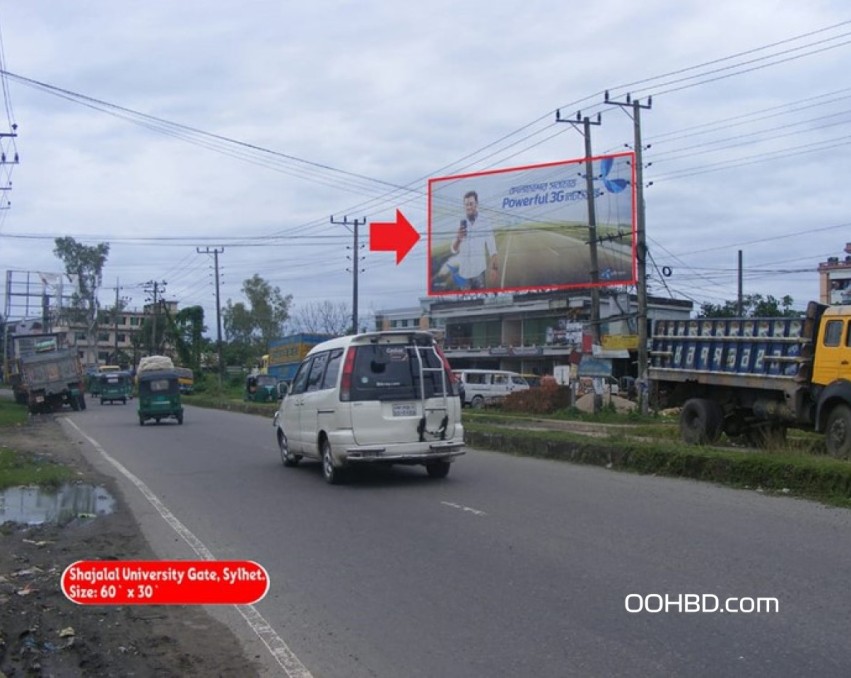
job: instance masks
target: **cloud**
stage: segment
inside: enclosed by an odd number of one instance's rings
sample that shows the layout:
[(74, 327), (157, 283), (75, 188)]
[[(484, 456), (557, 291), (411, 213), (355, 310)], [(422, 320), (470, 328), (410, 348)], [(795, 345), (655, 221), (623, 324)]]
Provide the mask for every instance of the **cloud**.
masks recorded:
[[(619, 151), (634, 141), (629, 112), (603, 104), (601, 93), (654, 95), (652, 108), (641, 113), (646, 167), (648, 236), (654, 261), (676, 271), (669, 281), (680, 294), (715, 301), (736, 295), (736, 252), (743, 248), (748, 268), (784, 271), (793, 252), (811, 274), (766, 274), (750, 279), (747, 292), (791, 293), (800, 306), (817, 294), (817, 262), (842, 253), (849, 207), (842, 180), (849, 133), (845, 99), (817, 98), (842, 84), (850, 48), (841, 45), (844, 28), (814, 33), (845, 18), (839, 2), (789, 6), (765, 1), (678, 5), (666, 2), (554, 5), (533, 0), (517, 7), (490, 3), (292, 3), (150, 2), (141, 5), (57, 0), (49, 13), (25, 3), (10, 3), (1, 17), (7, 70), (13, 73), (242, 143), (237, 144), (170, 129), (193, 143), (162, 134), (163, 125), (150, 119), (145, 127), (11, 80), (9, 84), (22, 161), (15, 169), (11, 209), (0, 214), (0, 269), (59, 270), (51, 237), (109, 239), (113, 244), (104, 277), (132, 288), (150, 279), (165, 279), (181, 305), (201, 303), (213, 314), (213, 281), (204, 247), (221, 247), (222, 298), (239, 298), (241, 282), (257, 272), (301, 303), (313, 300), (351, 301), (352, 234), (329, 217), (388, 221), (399, 207), (423, 234), (426, 230), (426, 185), (428, 177), (582, 157), (584, 139), (571, 125), (555, 125), (554, 110), (604, 116), (592, 133), (594, 153)], [(413, 306), (426, 290), (425, 244), (421, 245), (397, 268), (391, 254), (360, 251), (360, 307)], [(835, 113), (831, 127), (815, 118)], [(656, 275), (654, 291), (666, 292)], [(787, 41), (812, 30), (811, 38)]]

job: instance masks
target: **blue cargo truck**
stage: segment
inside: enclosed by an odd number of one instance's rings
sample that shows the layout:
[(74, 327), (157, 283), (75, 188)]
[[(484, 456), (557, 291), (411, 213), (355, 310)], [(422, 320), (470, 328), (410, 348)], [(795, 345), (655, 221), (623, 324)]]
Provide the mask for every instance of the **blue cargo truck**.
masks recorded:
[(281, 382), (291, 383), (300, 363), (313, 347), (333, 337), (333, 335), (325, 334), (298, 333), (272, 341), (269, 346), (269, 364), (266, 372)]
[(827, 306), (811, 301), (804, 317), (752, 318), (711, 318), (657, 321), (652, 331), (649, 374), (652, 400), (658, 408), (680, 407), (680, 434), (685, 443), (712, 444), (723, 434), (759, 446), (765, 446), (785, 438), (787, 427), (824, 432), (827, 451), (835, 457), (851, 458), (851, 306)]

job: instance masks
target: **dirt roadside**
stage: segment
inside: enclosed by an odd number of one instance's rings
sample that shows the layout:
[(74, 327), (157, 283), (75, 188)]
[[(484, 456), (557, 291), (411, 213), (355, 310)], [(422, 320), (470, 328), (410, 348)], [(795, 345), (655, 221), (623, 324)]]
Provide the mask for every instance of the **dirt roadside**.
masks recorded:
[(96, 471), (69, 439), (53, 415), (37, 415), (24, 427), (0, 430), (0, 440), (6, 446), (72, 467), (78, 482), (104, 487), (116, 500), (116, 508), (110, 515), (76, 517), (62, 527), (55, 525), (29, 526), (7, 523), (0, 528), (0, 678), (18, 676), (94, 677), (143, 676), (246, 676), (262, 674), (258, 663), (245, 655), (244, 647), (227, 626), (210, 615), (202, 606), (83, 606), (68, 601), (60, 589), (60, 577), (67, 565), (79, 560), (148, 560), (156, 558), (113, 479)]

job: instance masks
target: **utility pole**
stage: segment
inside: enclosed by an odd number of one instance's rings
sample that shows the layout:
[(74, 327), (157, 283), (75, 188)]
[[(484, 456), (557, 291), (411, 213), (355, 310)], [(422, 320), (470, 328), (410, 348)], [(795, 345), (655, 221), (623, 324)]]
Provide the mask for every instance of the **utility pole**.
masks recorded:
[(742, 317), (744, 313), (743, 300), (743, 251), (738, 249), (738, 273), (737, 277), (738, 279), (737, 302), (737, 316)]
[(117, 278), (116, 282), (115, 295), (115, 304), (113, 312), (114, 349), (114, 359), (113, 364), (118, 364), (119, 348), (118, 334), (119, 320), (119, 316), (125, 305), (129, 300), (127, 297), (119, 298), (119, 291), (122, 289)]
[(150, 350), (154, 353), (158, 353), (157, 332), (157, 319), (159, 307), (159, 302), (158, 297), (160, 293), (161, 289), (165, 287), (167, 283), (164, 281), (148, 281), (145, 285), (145, 292), (152, 295), (153, 310), (152, 321), (152, 335), (151, 339)]
[(599, 113), (596, 121), (591, 121), (587, 116), (583, 117), (578, 111), (575, 120), (561, 118), (560, 110), (556, 110), (556, 122), (565, 122), (576, 126), (581, 124), (585, 143), (585, 160), (586, 188), (588, 207), (588, 221), (591, 268), (591, 319), (593, 342), (597, 345), (601, 344), (600, 333), (600, 307), (599, 270), (597, 252), (596, 213), (594, 184), (590, 129), (591, 125), (601, 125), (601, 117)]
[(196, 253), (213, 254), (214, 260), (215, 289), (216, 305), (217, 331), (217, 353), (219, 386), (221, 389), (224, 369), (223, 358), (222, 331), (220, 293), (220, 279), (219, 272), (218, 255), (224, 252), (224, 248), (212, 248), (207, 247), (203, 250), (196, 248)]
[(353, 333), (358, 333), (358, 286), (359, 258), (358, 254), (359, 248), (359, 226), (366, 224), (366, 217), (360, 220), (356, 219), (352, 222), (348, 222), (348, 217), (345, 215), (342, 221), (335, 220), (332, 214), (330, 218), (330, 223), (336, 225), (353, 226), (353, 250), (352, 263), (353, 281), (352, 322)]
[(647, 415), (649, 403), (643, 388), (647, 383), (648, 357), (648, 322), (646, 266), (647, 254), (643, 170), (643, 150), (641, 132), (640, 110), (652, 108), (652, 98), (648, 97), (646, 104), (641, 104), (638, 99), (632, 100), (628, 93), (624, 102), (613, 101), (609, 100), (609, 92), (605, 91), (605, 103), (632, 108), (632, 115), (634, 126), (634, 139), (637, 212), (636, 236), (637, 240), (636, 246), (638, 275), (637, 286), (637, 294), (638, 312), (637, 316), (638, 344), (638, 357), (639, 401), (641, 413)]

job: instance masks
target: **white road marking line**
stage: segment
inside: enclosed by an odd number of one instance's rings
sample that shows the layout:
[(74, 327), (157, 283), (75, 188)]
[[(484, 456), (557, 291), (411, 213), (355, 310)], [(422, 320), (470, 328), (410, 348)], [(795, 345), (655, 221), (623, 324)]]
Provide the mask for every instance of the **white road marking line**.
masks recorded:
[(471, 513), (477, 516), (487, 516), (486, 512), (466, 506), (458, 504), (453, 502), (441, 501), (441, 505), (442, 504), (448, 507), (460, 510)]
[[(144, 483), (119, 462), (110, 456), (100, 444), (81, 430), (72, 420), (65, 419), (74, 428), (111, 464), (137, 488), (162, 517), (202, 560), (216, 560), (212, 552), (184, 525), (176, 517)], [(312, 678), (312, 675), (253, 605), (239, 605), (235, 607), (251, 629), (264, 644), (289, 678)]]

